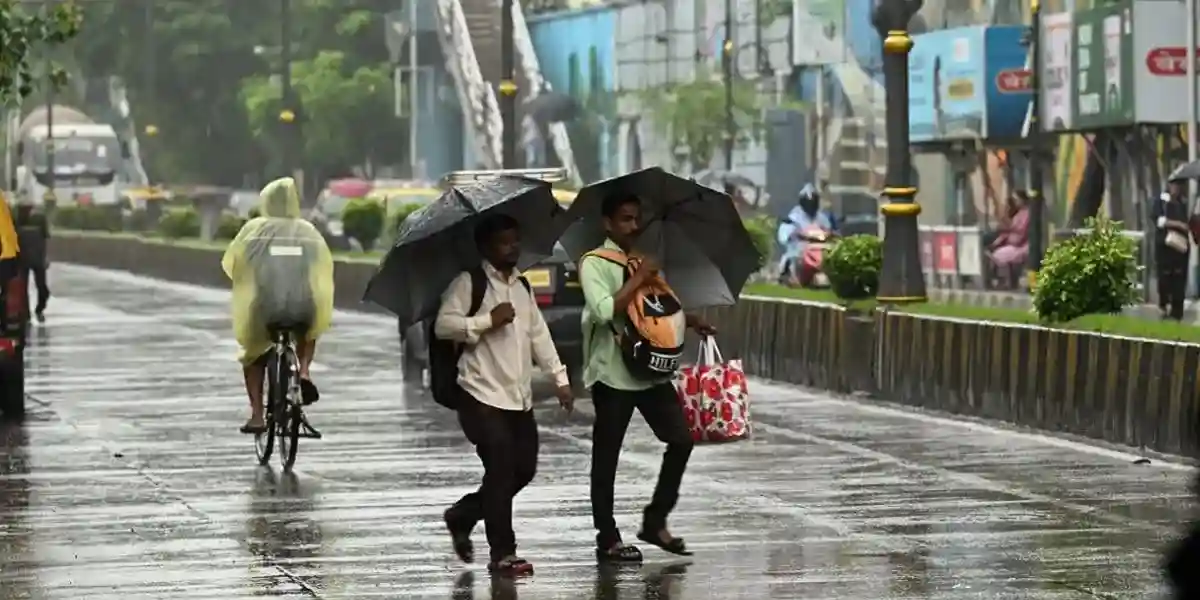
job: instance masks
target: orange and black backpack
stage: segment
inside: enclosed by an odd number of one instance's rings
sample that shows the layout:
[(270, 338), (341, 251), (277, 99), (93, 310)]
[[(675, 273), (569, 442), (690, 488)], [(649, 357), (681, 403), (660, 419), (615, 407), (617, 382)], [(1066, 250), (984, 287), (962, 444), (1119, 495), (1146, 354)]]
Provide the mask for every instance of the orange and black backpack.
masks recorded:
[[(639, 289), (623, 315), (615, 315), (610, 325), (625, 362), (632, 375), (638, 378), (652, 380), (670, 377), (678, 370), (685, 341), (686, 321), (683, 308), (677, 296), (661, 276), (655, 276)], [(622, 267), (626, 282), (641, 264), (639, 259), (614, 250), (599, 249), (585, 254), (584, 258), (591, 256), (614, 263)]]

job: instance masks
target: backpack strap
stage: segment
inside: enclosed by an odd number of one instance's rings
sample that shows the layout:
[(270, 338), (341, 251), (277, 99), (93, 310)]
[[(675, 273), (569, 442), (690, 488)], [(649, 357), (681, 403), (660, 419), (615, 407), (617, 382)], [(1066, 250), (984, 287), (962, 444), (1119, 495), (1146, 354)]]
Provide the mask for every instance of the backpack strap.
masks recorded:
[(482, 267), (477, 265), (469, 270), (471, 285), (471, 303), (466, 316), (471, 317), (475, 316), (478, 312), (482, 304), (487, 288), (487, 277)]
[(593, 256), (624, 267), (628, 265), (628, 256), (624, 253), (606, 248), (599, 248), (584, 254), (582, 258), (593, 257)]
[(533, 294), (531, 285), (527, 279), (523, 276), (519, 276), (518, 278), (529, 294), (532, 296)]

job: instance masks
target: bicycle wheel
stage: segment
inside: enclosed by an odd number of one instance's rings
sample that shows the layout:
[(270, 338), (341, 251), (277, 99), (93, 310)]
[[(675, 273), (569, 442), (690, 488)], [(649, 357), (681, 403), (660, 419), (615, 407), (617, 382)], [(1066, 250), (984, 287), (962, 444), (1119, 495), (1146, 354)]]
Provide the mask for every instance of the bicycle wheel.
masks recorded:
[(264, 432), (255, 435), (256, 451), (260, 466), (266, 466), (272, 457), (275, 443), (276, 433), (275, 419), (277, 412), (277, 387), (274, 375), (279, 361), (272, 357), (268, 362), (268, 367), (266, 371), (268, 375), (265, 379), (265, 391), (264, 395), (265, 409), (265, 422), (266, 428)]
[(278, 372), (277, 385), (281, 391), (277, 409), (278, 413), (282, 418), (277, 418), (281, 465), (285, 472), (290, 471), (295, 463), (299, 437), (300, 417), (299, 399), (294, 397), (298, 392), (297, 372), (298, 366), (298, 360), (293, 349), (289, 346), (285, 349)]

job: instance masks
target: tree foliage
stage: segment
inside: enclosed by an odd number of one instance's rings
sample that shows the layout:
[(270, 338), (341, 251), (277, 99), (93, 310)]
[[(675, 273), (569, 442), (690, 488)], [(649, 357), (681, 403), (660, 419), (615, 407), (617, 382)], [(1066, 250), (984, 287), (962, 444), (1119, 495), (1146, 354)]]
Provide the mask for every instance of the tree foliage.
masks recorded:
[[(727, 90), (722, 80), (702, 75), (693, 81), (671, 84), (648, 90), (642, 95), (642, 100), (649, 112), (652, 122), (675, 150), (686, 149), (688, 165), (693, 171), (708, 168), (716, 154), (723, 148), (727, 134), (726, 114)], [(732, 109), (735, 126), (735, 144), (743, 146), (751, 140), (759, 140), (762, 130), (762, 106), (759, 94), (751, 82), (735, 81), (732, 87)]]
[[(31, 62), (32, 55), (38, 51), (46, 52), (47, 47), (58, 46), (75, 37), (80, 29), (82, 15), (74, 5), (56, 5), (48, 11), (33, 11), (22, 8), (13, 0), (0, 0), (0, 100), (6, 103), (28, 96), (33, 92), (35, 82), (41, 79), (34, 71)], [(54, 85), (63, 83), (66, 74), (59, 68), (52, 77)]]
[[(237, 186), (279, 175), (277, 158), (283, 131), (266, 118), (271, 102), (279, 102), (278, 77), (282, 64), (280, 2), (237, 0), (155, 0), (151, 2), (90, 2), (85, 5), (85, 30), (71, 46), (78, 69), (90, 79), (117, 75), (127, 86), (133, 116), (141, 128), (153, 123), (158, 135), (143, 141), (143, 158), (156, 179), (173, 182), (196, 182)], [(388, 0), (292, 0), (290, 45), (295, 89), (307, 121), (298, 124), (305, 143), (295, 155), (315, 180), (363, 162), (401, 162), (405, 144), (381, 144), (385, 136), (403, 136), (402, 123), (392, 116), (388, 55), (383, 34), (384, 14), (396, 5)], [(344, 124), (333, 140), (327, 137), (338, 122)], [(346, 91), (359, 84), (375, 92)], [(344, 142), (355, 135), (361, 139), (357, 145)]]

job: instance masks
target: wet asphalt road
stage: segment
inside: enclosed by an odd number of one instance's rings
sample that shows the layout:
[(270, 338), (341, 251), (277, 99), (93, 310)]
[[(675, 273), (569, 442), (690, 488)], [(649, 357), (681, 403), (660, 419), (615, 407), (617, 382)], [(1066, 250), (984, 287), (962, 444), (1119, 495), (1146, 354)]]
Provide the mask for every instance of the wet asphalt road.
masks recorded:
[[(33, 414), (23, 429), (4, 429), (0, 449), (0, 599), (470, 598), (577, 599), (1042, 599), (1160, 598), (1159, 551), (1190, 510), (1185, 498), (1188, 469), (1167, 463), (1135, 465), (1122, 453), (854, 402), (760, 382), (753, 385), (758, 436), (748, 443), (697, 449), (672, 526), (698, 554), (689, 565), (648, 549), (645, 567), (599, 572), (593, 558), (587, 483), (590, 405), (568, 419), (549, 401), (539, 411), (543, 444), (538, 478), (517, 500), (516, 526), (522, 554), (536, 564), (537, 575), (515, 584), (491, 580), (479, 565), (473, 574), (453, 559), (440, 520), (441, 508), (477, 484), (480, 466), (447, 410), (402, 390), (394, 325), (385, 318), (339, 312), (334, 329), (321, 344), (314, 373), (324, 398), (308, 412), (326, 439), (302, 442), (295, 477), (256, 467), (251, 439), (236, 432), (246, 411), (227, 319), (227, 294), (56, 264), (49, 322), (37, 331), (28, 355)], [(618, 520), (632, 540), (642, 504), (648, 500), (661, 449), (643, 424), (632, 428), (618, 480)]]

